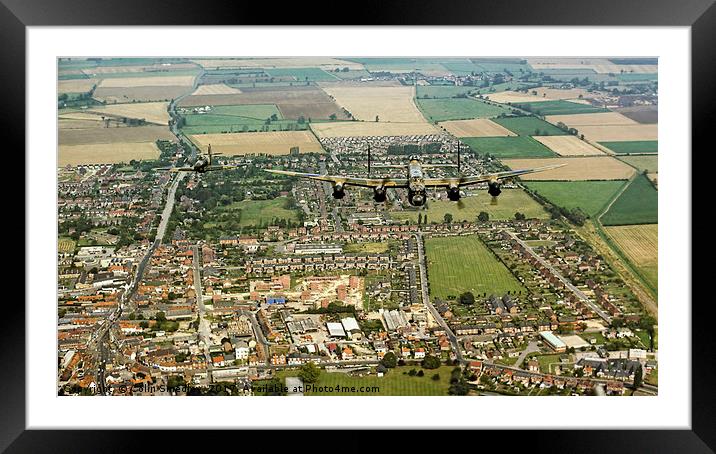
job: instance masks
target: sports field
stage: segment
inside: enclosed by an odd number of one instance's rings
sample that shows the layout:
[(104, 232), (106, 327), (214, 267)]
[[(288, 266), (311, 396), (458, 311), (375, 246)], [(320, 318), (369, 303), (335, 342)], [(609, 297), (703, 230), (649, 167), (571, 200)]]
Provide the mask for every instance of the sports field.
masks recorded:
[(528, 218), (548, 219), (549, 215), (539, 203), (534, 200), (521, 189), (504, 189), (497, 200), (497, 204), (492, 204), (492, 197), (484, 190), (470, 196), (462, 198), (459, 202), (453, 202), (446, 199), (428, 202), (426, 209), (394, 212), (390, 213), (391, 217), (398, 220), (404, 220), (408, 219), (417, 224), (418, 214), (429, 217), (427, 223), (434, 222), (442, 223), (446, 213), (452, 214), (454, 222), (465, 221), (474, 222), (480, 212), (484, 211), (489, 214), (491, 220), (499, 220), (514, 219), (515, 212), (521, 212)]
[(590, 144), (582, 140), (575, 136), (569, 135), (564, 135), (562, 136), (536, 136), (535, 139), (556, 153), (561, 156), (604, 156), (603, 152)]
[(75, 145), (59, 145), (58, 166), (89, 164), (98, 164), (128, 162), (132, 160), (154, 160), (159, 157), (160, 153), (154, 141), (150, 142), (124, 143), (119, 142), (115, 143), (99, 143)]
[(503, 113), (508, 113), (507, 107), (493, 105), (473, 99), (465, 98), (453, 98), (427, 99), (417, 98), (416, 101), (420, 109), (428, 120), (435, 122), (449, 120), (453, 120), (494, 117)]
[(508, 159), (503, 162), (512, 169), (520, 169), (547, 166), (557, 164), (564, 164), (564, 166), (556, 169), (539, 172), (522, 176), (522, 180), (538, 181), (557, 180), (575, 181), (588, 180), (617, 180), (628, 179), (635, 171), (632, 167), (614, 158), (606, 156), (600, 157), (573, 157), (522, 159)]
[(424, 122), (425, 120), (413, 101), (414, 91), (413, 86), (395, 86), (387, 87), (333, 84), (321, 84), (321, 88), (329, 95), (333, 97), (338, 105), (348, 110), (356, 120), (375, 121), (377, 116), (380, 122)]
[(514, 117), (494, 118), (493, 121), (497, 123), (519, 135), (530, 136), (565, 135), (568, 133), (545, 121), (533, 116), (523, 116), (521, 117)]
[(241, 227), (252, 226), (267, 225), (278, 219), (283, 219), (293, 221), (299, 221), (298, 213), (294, 210), (286, 208), (288, 200), (285, 196), (269, 200), (245, 200), (240, 202), (236, 202), (221, 209), (234, 212), (240, 210), (240, 216), (239, 223)]
[(289, 153), (291, 147), (298, 146), (301, 153), (314, 152), (323, 152), (322, 148), (312, 133), (308, 131), (279, 131), (275, 132), (256, 132), (216, 134), (198, 134), (189, 136), (192, 141), (203, 150), (207, 150), (210, 143), (214, 151), (230, 155), (259, 154), (267, 154), (276, 155)]
[(488, 154), (500, 158), (518, 158), (541, 157), (552, 157), (556, 155), (546, 147), (531, 137), (525, 136), (513, 136), (509, 137), (467, 137), (460, 139), (478, 153), (483, 154)]
[(513, 103), (517, 106), (521, 108), (540, 115), (557, 115), (576, 114), (602, 112), (607, 112), (607, 109), (593, 106), (581, 103), (573, 102), (562, 100), (556, 100), (552, 101), (535, 102), (521, 103)]
[(658, 284), (658, 224), (647, 224), (645, 225), (638, 225), (605, 227), (607, 233), (627, 256), (632, 263), (643, 272), (645, 276), (655, 288)]
[(488, 119), (482, 118), (483, 119), (459, 120), (442, 122), (438, 125), (457, 137), (489, 137), (512, 136), (517, 135), (500, 125)]
[(431, 297), (445, 299), (451, 296), (457, 298), (462, 292), (470, 291), (477, 296), (495, 294), (500, 296), (508, 292), (522, 292), (524, 288), (504, 265), (484, 244), (476, 235), (469, 236), (428, 238), (425, 242), (425, 248)]
[(601, 222), (605, 225), (653, 224), (658, 222), (658, 195), (657, 191), (645, 175), (638, 175), (602, 217)]
[(617, 181), (537, 181), (524, 183), (528, 188), (557, 206), (569, 209), (578, 208), (590, 216), (596, 215), (608, 202), (626, 182), (619, 180)]
[[(368, 396), (372, 395), (389, 396), (447, 396), (450, 385), (452, 366), (441, 366), (436, 369), (423, 369), (424, 377), (406, 375), (411, 369), (422, 370), (419, 365), (410, 366), (399, 366), (389, 370), (383, 377), (379, 377), (374, 373), (361, 377), (338, 372), (328, 372), (321, 370), (319, 378), (314, 387), (332, 387), (332, 392), (328, 389), (309, 391), (303, 393), (308, 396)], [(278, 375), (285, 385), (285, 377), (296, 377), (299, 373), (294, 370), (280, 371)], [(440, 380), (431, 379), (435, 374), (439, 374)], [(362, 386), (364, 391), (358, 391)], [(352, 392), (350, 388), (357, 388)], [(377, 391), (372, 387), (378, 387)]]
[(414, 123), (401, 123), (345, 121), (343, 122), (331, 122), (311, 123), (310, 127), (318, 137), (349, 137), (354, 136), (358, 137), (371, 136), (425, 135), (440, 133), (435, 126), (426, 122)]
[(657, 139), (652, 141), (634, 141), (604, 142), (599, 142), (599, 144), (618, 154), (643, 153), (658, 153), (658, 143)]

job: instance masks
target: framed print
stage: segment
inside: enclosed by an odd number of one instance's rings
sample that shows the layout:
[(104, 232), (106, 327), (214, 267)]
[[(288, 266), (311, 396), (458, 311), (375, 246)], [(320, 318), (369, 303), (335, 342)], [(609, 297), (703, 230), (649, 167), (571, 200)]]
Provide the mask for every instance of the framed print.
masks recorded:
[[(131, 3), (104, 10), (75, 2), (23, 4), (6, 0), (2, 12), (7, 92), (6, 131), (26, 153), (26, 300), (6, 313), (6, 359), (14, 368), (3, 384), (3, 447), (14, 453), (71, 443), (81, 451), (126, 446), (124, 430), (169, 429), (482, 429), (517, 429), (524, 443), (582, 451), (710, 451), (714, 447), (709, 324), (708, 305), (697, 302), (692, 290), (692, 149), (707, 132), (712, 114), (713, 6), (709, 1), (666, 4), (564, 2), (559, 8), (527, 4), (482, 8), (468, 3), (402, 12), (392, 4), (360, 9), (349, 25), (262, 26), (241, 23), (254, 6), (227, 6), (240, 19), (187, 5), (182, 13)], [(290, 9), (276, 13), (276, 25), (290, 21)], [(585, 429), (592, 430), (599, 447), (585, 445)]]

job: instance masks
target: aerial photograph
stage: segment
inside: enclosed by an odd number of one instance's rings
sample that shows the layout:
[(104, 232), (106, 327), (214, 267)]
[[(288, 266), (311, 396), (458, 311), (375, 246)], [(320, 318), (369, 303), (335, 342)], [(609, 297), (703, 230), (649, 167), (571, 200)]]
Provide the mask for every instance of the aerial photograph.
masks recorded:
[(57, 395), (66, 396), (658, 396), (658, 57), (469, 56), (153, 57), (84, 56), (57, 58)]

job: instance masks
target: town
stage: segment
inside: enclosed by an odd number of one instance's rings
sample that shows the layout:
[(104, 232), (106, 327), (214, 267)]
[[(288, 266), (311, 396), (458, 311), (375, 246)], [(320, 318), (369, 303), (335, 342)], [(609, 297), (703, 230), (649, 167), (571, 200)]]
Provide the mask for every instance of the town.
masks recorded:
[[(154, 141), (156, 159), (124, 159), (114, 163), (68, 162), (58, 168), (58, 394), (63, 395), (476, 395), (657, 395), (658, 379), (658, 329), (649, 269), (636, 262), (616, 235), (630, 222), (607, 222), (641, 177), (652, 190), (657, 177), (634, 170), (624, 176), (604, 178), (597, 176), (560, 183), (562, 176), (502, 182), (502, 194), (492, 201), (485, 183), (463, 188), (459, 202), (450, 201), (445, 190), (429, 190), (426, 208), (411, 207), (404, 189), (389, 191), (386, 202), (375, 202), (371, 190), (351, 188), (337, 200), (330, 183), (290, 178), (262, 172), (269, 168), (366, 176), (368, 146), (373, 152), (373, 176), (400, 176), (401, 169), (379, 167), (404, 165), (408, 155), (419, 154), (430, 164), (452, 164), (460, 146), (463, 173), (483, 174), (511, 168), (510, 158), (484, 148), (483, 141), (459, 133), (466, 120), (435, 118), (436, 125), (401, 131), (395, 123), (386, 123), (387, 133), (372, 133), (381, 121), (335, 121), (336, 129), (355, 123), (366, 132), (320, 134), (327, 124), (306, 118), (280, 130), (303, 135), (308, 123), (316, 135), (311, 144), (286, 145), (282, 152), (266, 152), (258, 140), (253, 151), (237, 152), (219, 136), (274, 134), (283, 119), (261, 121), (262, 132), (251, 132), (252, 125), (242, 125), (242, 132), (203, 132), (204, 125), (190, 122), (227, 106), (180, 107), (187, 99), (217, 96), (210, 87), (238, 84), (281, 84), (291, 80), (260, 76), (250, 69), (209, 71), (206, 64), (185, 94), (166, 104), (166, 134)], [(516, 71), (455, 71), (445, 74), (337, 69), (336, 75), (359, 72), (347, 90), (362, 83), (380, 89), (393, 82), (417, 91), (416, 101), (433, 99), (427, 91), (421, 99), (419, 87), (488, 88), (508, 84), (496, 100), (475, 94), (437, 100), (469, 100), (497, 110), (489, 126), (530, 121), (530, 137), (514, 134), (499, 137), (522, 141), (560, 137), (588, 144), (589, 127), (547, 120), (534, 110), (565, 100), (522, 102), (520, 97), (533, 97), (554, 76), (518, 76)], [(553, 90), (583, 90), (574, 106), (599, 106), (580, 115), (600, 115), (629, 101), (628, 109), (655, 103), (652, 85), (636, 85), (625, 95), (607, 85), (578, 79), (550, 84)], [(194, 159), (204, 148), (204, 133), (232, 170), (205, 173), (156, 171)], [(586, 191), (606, 199), (601, 203), (563, 204), (565, 186), (552, 195), (547, 185), (596, 184)], [(340, 100), (342, 85), (324, 87), (327, 99)], [(454, 176), (454, 168), (436, 167), (429, 172), (433, 177)], [(343, 106), (335, 115), (356, 119), (361, 110)], [(571, 160), (621, 160), (608, 156), (551, 158)], [(157, 126), (116, 126), (119, 131)], [(600, 190), (613, 182), (613, 192), (602, 196)], [(211, 72), (211, 83), (195, 85)]]

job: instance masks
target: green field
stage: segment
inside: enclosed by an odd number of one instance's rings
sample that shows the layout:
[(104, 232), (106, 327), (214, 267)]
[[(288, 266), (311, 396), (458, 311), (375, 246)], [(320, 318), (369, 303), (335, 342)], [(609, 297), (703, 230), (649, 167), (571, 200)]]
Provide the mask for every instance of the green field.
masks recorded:
[(522, 286), (505, 266), (484, 244), (477, 236), (471, 236), (427, 238), (425, 246), (431, 297), (446, 299), (451, 296), (456, 297), (469, 290), (476, 296), (495, 294), (502, 295), (508, 292), (521, 292), (525, 290)]
[(516, 106), (525, 110), (541, 115), (561, 115), (587, 113), (606, 112), (609, 110), (608, 109), (572, 102), (561, 100), (557, 100), (553, 101), (545, 101), (521, 103), (512, 103)]
[(476, 87), (464, 86), (453, 86), (423, 85), (417, 85), (417, 98), (452, 98), (457, 96), (466, 94), (473, 91), (477, 91)]
[(658, 81), (658, 74), (654, 73), (627, 73), (623, 74), (617, 74), (616, 77), (619, 80), (623, 82), (635, 82), (654, 81)]
[(493, 121), (515, 133), (522, 136), (537, 136), (560, 135), (565, 135), (569, 133), (545, 121), (533, 116), (523, 116), (521, 117), (510, 117), (494, 118)]
[(330, 74), (345, 80), (363, 78), (370, 78), (371, 74), (364, 70), (351, 70), (347, 71), (340, 71), (336, 72), (331, 70)]
[(337, 80), (337, 77), (319, 68), (273, 68), (264, 70), (270, 77), (284, 77), (286, 76), (293, 77), (298, 81), (333, 81)]
[(539, 142), (528, 136), (509, 136), (507, 137), (469, 137), (460, 139), (478, 153), (483, 154), (489, 154), (498, 158), (519, 158), (542, 157), (554, 157), (556, 154)]
[[(344, 390), (331, 392), (327, 390), (306, 392), (305, 395), (324, 396), (348, 395), (353, 396), (379, 395), (384, 396), (447, 396), (450, 385), (451, 372), (454, 366), (441, 366), (434, 370), (423, 369), (425, 375), (421, 377), (407, 375), (411, 369), (422, 370), (418, 364), (413, 366), (399, 366), (388, 371), (383, 377), (379, 377), (373, 372), (369, 375), (361, 377), (349, 375), (345, 373), (321, 371), (318, 381), (314, 386), (325, 387), (379, 387), (379, 392), (372, 391), (366, 392)], [(285, 377), (297, 376), (298, 372), (294, 370), (289, 370), (276, 373), (285, 385)], [(430, 378), (437, 373), (440, 377), (439, 381)]]
[[(210, 114), (188, 114), (184, 116), (185, 124), (181, 129), (187, 134), (217, 133), (230, 132), (260, 131), (267, 128), (271, 131), (281, 131), (289, 128), (294, 130), (307, 129), (307, 123), (299, 124), (296, 120), (284, 119), (276, 105), (270, 104), (258, 104), (254, 105), (213, 106)], [(278, 120), (271, 120), (269, 124), (265, 123), (274, 114)]]
[(507, 82), (495, 84), (488, 87), (482, 87), (476, 90), (478, 94), (484, 94), (495, 93), (510, 90), (516, 90), (529, 85), (523, 82), (517, 82), (511, 81)]
[(649, 173), (658, 173), (658, 155), (645, 155), (643, 156), (639, 155), (637, 156), (628, 156), (620, 157), (619, 159), (635, 167), (640, 171), (646, 171)]
[(618, 154), (641, 153), (658, 153), (658, 141), (622, 141), (620, 142), (597, 142), (601, 145)]
[(601, 222), (606, 225), (654, 224), (658, 222), (658, 195), (657, 191), (645, 175), (638, 175), (602, 217)]
[(424, 99), (418, 98), (416, 100), (418, 106), (429, 121), (435, 122), (449, 120), (469, 119), (480, 118), (489, 118), (508, 112), (508, 108), (500, 106), (496, 106), (474, 99), (460, 98)]
[(474, 222), (480, 212), (484, 211), (489, 214), (491, 220), (500, 220), (513, 219), (516, 212), (521, 212), (528, 218), (547, 219), (549, 216), (542, 206), (523, 191), (519, 189), (504, 189), (498, 198), (496, 206), (492, 204), (492, 199), (485, 190), (471, 196), (463, 198), (458, 202), (453, 202), (448, 200), (428, 201), (426, 209), (395, 212), (390, 213), (391, 217), (398, 220), (409, 220), (413, 223), (417, 223), (418, 213), (428, 217), (428, 222), (443, 223), (445, 213), (453, 214), (453, 222), (466, 221)]
[(297, 222), (299, 218), (297, 211), (287, 208), (288, 197), (278, 197), (278, 198), (267, 200), (245, 200), (240, 202), (236, 202), (223, 208), (222, 211), (228, 211), (234, 213), (239, 213), (239, 217), (238, 222), (241, 227), (252, 226), (267, 225), (279, 219), (283, 219)]
[(389, 247), (389, 242), (363, 242), (359, 243), (347, 243), (342, 250), (346, 253), (384, 253), (388, 251)]
[(593, 216), (600, 212), (611, 199), (625, 183), (625, 181), (617, 181), (545, 181), (525, 182), (525, 186), (539, 195), (557, 206), (569, 209), (579, 208), (589, 216)]

